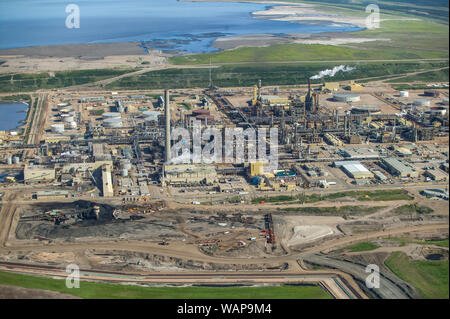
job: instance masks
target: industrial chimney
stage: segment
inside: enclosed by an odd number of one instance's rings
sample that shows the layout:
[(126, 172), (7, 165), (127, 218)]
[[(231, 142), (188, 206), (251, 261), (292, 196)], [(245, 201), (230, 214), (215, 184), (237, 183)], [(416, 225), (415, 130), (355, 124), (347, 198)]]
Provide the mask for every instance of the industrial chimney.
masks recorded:
[(165, 90), (164, 104), (165, 106), (165, 139), (166, 137), (165, 144), (165, 162), (167, 163), (170, 161), (171, 157), (171, 139), (170, 132), (171, 128), (170, 119), (170, 102), (169, 91)]

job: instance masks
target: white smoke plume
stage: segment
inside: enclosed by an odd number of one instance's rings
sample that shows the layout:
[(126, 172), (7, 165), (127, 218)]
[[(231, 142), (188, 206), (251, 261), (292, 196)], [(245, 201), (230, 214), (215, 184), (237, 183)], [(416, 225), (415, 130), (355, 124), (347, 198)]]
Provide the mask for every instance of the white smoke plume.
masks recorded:
[(348, 72), (353, 70), (356, 68), (352, 67), (343, 65), (338, 65), (340, 66), (337, 66), (332, 69), (328, 69), (318, 72), (320, 73), (309, 78), (313, 80), (320, 79), (326, 76), (333, 77), (339, 72), (341, 71), (344, 72)]

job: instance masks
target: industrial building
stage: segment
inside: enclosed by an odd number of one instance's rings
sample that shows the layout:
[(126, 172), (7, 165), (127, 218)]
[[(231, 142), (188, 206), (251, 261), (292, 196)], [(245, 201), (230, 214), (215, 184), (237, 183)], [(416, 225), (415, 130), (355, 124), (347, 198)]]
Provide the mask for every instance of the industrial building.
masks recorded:
[(330, 91), (330, 92), (334, 91), (338, 91), (340, 88), (339, 82), (325, 82), (321, 87), (321, 91)]
[(449, 177), (448, 174), (438, 169), (432, 169), (430, 170), (426, 170), (424, 174), (424, 176), (425, 176), (432, 179), (434, 181), (448, 181)]
[(216, 169), (214, 165), (204, 164), (181, 164), (177, 165), (171, 164), (165, 164), (163, 167), (163, 174), (161, 180), (162, 185), (198, 185), (202, 184), (206, 185), (210, 185), (217, 182), (218, 179)]
[(419, 174), (418, 173), (417, 171), (410, 167), (406, 165), (397, 159), (395, 158), (390, 157), (388, 158), (384, 158), (382, 159), (382, 163), (390, 173), (396, 176), (404, 178), (410, 177), (413, 178), (417, 178)]
[(352, 178), (357, 179), (364, 179), (373, 178), (374, 176), (375, 175), (360, 163), (358, 161), (357, 163), (351, 164), (345, 164), (341, 166), (341, 168), (346, 174)]
[(69, 196), (69, 192), (65, 190), (44, 190), (34, 193), (33, 198), (37, 199), (38, 200), (52, 200), (68, 198)]
[(111, 170), (111, 165), (105, 164), (102, 167), (102, 185), (103, 197), (111, 197), (114, 195), (112, 179)]

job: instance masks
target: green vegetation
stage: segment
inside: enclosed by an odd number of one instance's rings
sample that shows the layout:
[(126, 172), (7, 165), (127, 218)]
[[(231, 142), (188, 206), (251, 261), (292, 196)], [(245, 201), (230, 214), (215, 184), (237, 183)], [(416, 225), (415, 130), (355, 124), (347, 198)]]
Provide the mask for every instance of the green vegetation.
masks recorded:
[(400, 243), (400, 246), (404, 246), (407, 244), (411, 243), (425, 245), (432, 245), (444, 247), (449, 247), (449, 239), (437, 240), (422, 240), (410, 238), (398, 237), (392, 237), (388, 239), (399, 243)]
[(93, 116), (98, 116), (102, 115), (105, 111), (103, 109), (101, 110), (91, 110), (90, 109), (89, 114)]
[(405, 205), (398, 207), (394, 209), (393, 214), (398, 215), (409, 215), (417, 213), (418, 214), (429, 214), (434, 212), (434, 210), (426, 206), (420, 206), (416, 204), (412, 204), (410, 205)]
[(292, 214), (290, 213), (299, 214), (317, 215), (326, 216), (341, 216), (345, 218), (350, 215), (359, 215), (359, 216), (373, 213), (386, 207), (383, 206), (379, 207), (352, 206), (343, 206), (341, 207), (295, 207), (283, 208), (277, 212), (282, 213)]
[(287, 285), (268, 287), (144, 287), (80, 281), (80, 289), (73, 288), (73, 289), (66, 288), (65, 280), (59, 280), (47, 278), (16, 274), (5, 272), (0, 272), (0, 284), (30, 288), (50, 290), (73, 295), (85, 298), (108, 299), (124, 298), (139, 299), (274, 299), (331, 299), (331, 296), (319, 286), (293, 286)]
[(372, 250), (379, 248), (380, 246), (373, 244), (369, 242), (360, 242), (340, 249), (335, 251), (336, 252), (346, 251), (355, 252), (369, 251)]
[(4, 96), (0, 97), (0, 103), (3, 102), (19, 101), (23, 101), (29, 104), (31, 101), (31, 96), (27, 94), (20, 94), (16, 95)]
[[(417, 85), (399, 84), (394, 84), (392, 85), (391, 85), (393, 89), (400, 91), (405, 90), (411, 91), (412, 90), (424, 90), (429, 89), (431, 88), (425, 85), (426, 84), (421, 85)], [(448, 87), (441, 86), (443, 87), (433, 87), (433, 89), (447, 89), (448, 91)]]
[[(256, 64), (227, 65), (215, 68), (212, 73), (212, 80), (214, 84), (220, 87), (253, 86), (260, 79), (264, 80), (264, 85), (283, 85), (306, 84), (309, 78), (326, 68), (333, 68), (336, 63), (258, 63)], [(184, 68), (153, 71), (122, 78), (106, 86), (107, 89), (146, 89), (150, 87), (167, 88), (184, 88), (207, 87), (209, 83), (209, 70), (205, 68)], [(332, 80), (337, 81), (400, 74), (417, 71), (424, 71), (448, 66), (448, 62), (426, 62), (422, 63), (416, 62), (374, 62), (370, 63), (347, 63), (356, 69), (345, 73), (339, 72)], [(330, 80), (327, 78), (312, 82), (319, 83)]]
[(178, 65), (189, 64), (208, 64), (211, 58), (211, 63), (235, 63), (250, 62), (254, 63), (269, 62), (310, 61), (369, 60), (392, 60), (415, 59), (448, 58), (447, 52), (411, 50), (405, 51), (403, 49), (379, 50), (370, 50), (358, 49), (327, 45), (315, 44), (281, 44), (265, 47), (245, 47), (236, 49), (206, 54), (199, 54), (170, 57), (169, 61), (174, 64)]
[(441, 298), (449, 299), (449, 261), (413, 261), (405, 254), (401, 252), (395, 252), (386, 260), (385, 264), (400, 278), (408, 282), (417, 289), (423, 298)]
[[(339, 192), (321, 195), (317, 194), (306, 195), (302, 194), (295, 196), (282, 195), (269, 197), (258, 197), (253, 199), (252, 203), (256, 204), (262, 201), (266, 203), (293, 202), (292, 204), (305, 203), (313, 203), (328, 200), (334, 200), (346, 197), (356, 198), (359, 201), (379, 201), (402, 200), (410, 200), (415, 199), (405, 191), (398, 189), (392, 190), (359, 191), (353, 191)], [(421, 213), (425, 213), (427, 207), (418, 207)]]
[(33, 91), (39, 89), (50, 89), (84, 84), (102, 80), (134, 71), (133, 69), (98, 69), (94, 70), (79, 70), (73, 71), (55, 72), (54, 76), (50, 76), (50, 73), (28, 74), (18, 74), (3, 76), (0, 77), (0, 92), (10, 92)]
[(437, 71), (433, 71), (421, 73), (414, 75), (404, 77), (390, 80), (385, 82), (390, 83), (413, 82), (421, 81), (424, 82), (448, 82), (449, 80), (449, 68)]

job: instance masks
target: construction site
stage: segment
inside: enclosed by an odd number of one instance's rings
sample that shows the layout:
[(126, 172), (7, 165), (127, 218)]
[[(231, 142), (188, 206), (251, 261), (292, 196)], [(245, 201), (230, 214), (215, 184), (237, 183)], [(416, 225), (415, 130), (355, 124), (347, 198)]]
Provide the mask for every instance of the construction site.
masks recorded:
[[(2, 133), (0, 149), (2, 182), (0, 186), (0, 269), (13, 269), (22, 273), (57, 275), (68, 263), (77, 263), (91, 280), (101, 280), (102, 274), (109, 274), (108, 281), (147, 283), (286, 283), (315, 283), (337, 298), (420, 298), (419, 291), (388, 268), (384, 263), (393, 252), (402, 252), (413, 260), (448, 259), (448, 247), (434, 245), (433, 241), (448, 240), (448, 90), (397, 91), (379, 82), (322, 83), (303, 87), (264, 87), (262, 79), (254, 87), (189, 89), (110, 92), (62, 89), (39, 93), (33, 97), (23, 135), (19, 137), (12, 131)], [(277, 136), (263, 139), (268, 152), (277, 141), (277, 168), (273, 169), (261, 160), (250, 160), (248, 149), (255, 141), (249, 134), (245, 138), (245, 160), (241, 162), (196, 162), (190, 157), (182, 163), (174, 162), (177, 127), (195, 135), (195, 130), (238, 128), (244, 130), (277, 128)], [(365, 286), (366, 264), (382, 264), (381, 289), (373, 290)], [(366, 251), (353, 251), (352, 246), (362, 242), (376, 248)], [(210, 138), (195, 147), (194, 142), (184, 146), (190, 151), (212, 142)], [(119, 273), (134, 274), (125, 280)], [(225, 273), (219, 281), (217, 273)]]

